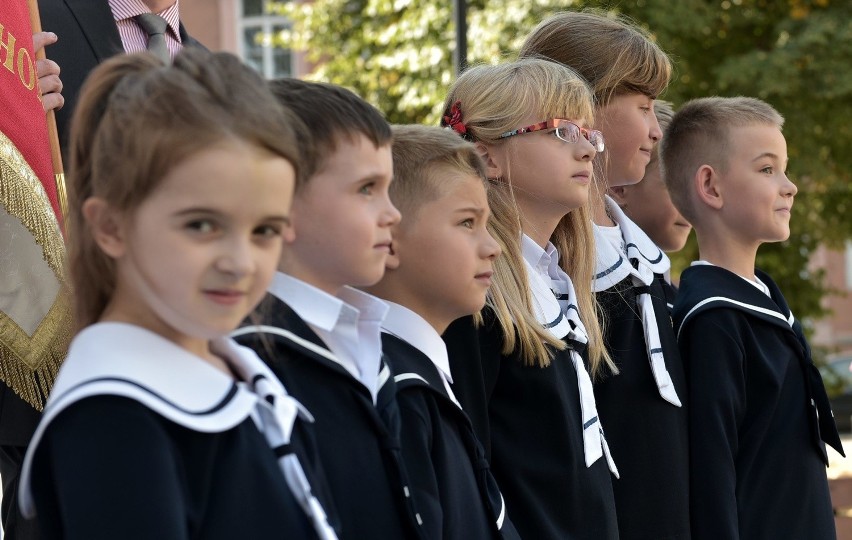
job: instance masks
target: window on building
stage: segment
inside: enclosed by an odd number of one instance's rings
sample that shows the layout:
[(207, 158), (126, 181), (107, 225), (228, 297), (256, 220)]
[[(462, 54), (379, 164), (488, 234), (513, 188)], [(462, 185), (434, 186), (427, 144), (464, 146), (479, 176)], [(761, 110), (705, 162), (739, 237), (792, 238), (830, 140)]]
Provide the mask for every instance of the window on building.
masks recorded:
[(290, 24), (286, 18), (269, 12), (267, 5), (267, 0), (240, 0), (240, 52), (243, 59), (267, 78), (275, 78), (293, 76), (293, 68), (292, 54), (290, 50), (271, 46), (271, 37), (281, 31), (289, 28)]

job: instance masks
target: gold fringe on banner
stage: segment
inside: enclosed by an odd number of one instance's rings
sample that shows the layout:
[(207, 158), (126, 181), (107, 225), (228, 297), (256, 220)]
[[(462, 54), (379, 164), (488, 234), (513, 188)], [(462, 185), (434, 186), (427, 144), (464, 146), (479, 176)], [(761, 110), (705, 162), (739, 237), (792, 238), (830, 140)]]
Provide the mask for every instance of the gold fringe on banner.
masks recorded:
[[(20, 220), (21, 224), (30, 232), (34, 240), (42, 250), (44, 260), (52, 271), (59, 283), (59, 291), (50, 308), (31, 336), (7, 313), (0, 312), (0, 379), (37, 410), (42, 410), (61, 364), (65, 357), (72, 335), (72, 328), (70, 295), (63, 272), (65, 252), (58, 222), (41, 183), (15, 146), (4, 134), (0, 133), (0, 203), (8, 214)], [(3, 257), (14, 257), (15, 253), (2, 253)]]

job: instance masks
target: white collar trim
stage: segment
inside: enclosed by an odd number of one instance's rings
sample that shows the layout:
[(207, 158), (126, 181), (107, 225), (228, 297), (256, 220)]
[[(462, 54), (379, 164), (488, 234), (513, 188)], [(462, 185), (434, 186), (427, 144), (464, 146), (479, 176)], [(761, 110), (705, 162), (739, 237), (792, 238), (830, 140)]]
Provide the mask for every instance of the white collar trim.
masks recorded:
[(389, 307), (388, 315), (382, 326), (383, 330), (405, 341), (426, 355), (446, 378), (448, 382), (453, 383), (446, 346), (440, 335), (426, 320), (410, 309), (394, 302), (386, 301)]

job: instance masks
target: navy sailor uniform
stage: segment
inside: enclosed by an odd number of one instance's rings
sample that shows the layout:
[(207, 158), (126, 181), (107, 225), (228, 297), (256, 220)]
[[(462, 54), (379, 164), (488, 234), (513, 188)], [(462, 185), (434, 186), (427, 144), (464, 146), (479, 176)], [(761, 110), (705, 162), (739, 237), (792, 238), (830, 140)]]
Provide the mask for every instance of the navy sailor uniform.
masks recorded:
[(756, 277), (768, 288), (769, 296), (729, 270), (710, 265), (688, 267), (683, 273), (673, 315), (679, 343), (686, 365), (690, 396), (691, 517), (693, 538), (758, 540), (783, 538), (817, 540), (835, 538), (835, 527), (825, 468), (827, 464), (826, 443), (843, 453), (821, 377), (811, 359), (810, 348), (777, 285), (764, 273), (755, 270)]
[(607, 376), (595, 382), (598, 409), (605, 422), (607, 438), (621, 477), (613, 483), (621, 540), (681, 540), (689, 538), (689, 507), (687, 385), (667, 304), (671, 297), (666, 278), (670, 268), (670, 260), (626, 214), (607, 196), (606, 207), (621, 230), (623, 248), (614, 246), (599, 227), (595, 225), (596, 273), (593, 285), (603, 316), (606, 348), (621, 373)]
[(285, 534), (296, 539), (337, 539), (308, 479), (315, 470), (314, 464), (279, 448), (270, 448), (273, 441), (286, 446), (302, 421), (310, 422), (310, 414), (289, 395), (252, 351), (224, 338), (211, 342), (211, 350), (223, 358), (234, 372), (250, 380), (239, 383), (171, 341), (138, 326), (111, 322), (92, 325), (75, 337), (26, 456), (21, 479), (20, 505), (25, 516), (36, 516), (44, 538), (71, 539), (222, 539), (238, 537), (269, 538)]
[(290, 306), (276, 296), (277, 292), (268, 296), (261, 308), (267, 318), (262, 325), (242, 327), (233, 334), (238, 341), (255, 349), (286, 386), (289, 392), (310, 410), (315, 419), (314, 429), (320, 459), (340, 520), (340, 537), (346, 539), (426, 539), (421, 528), (422, 519), (412, 501), (407, 474), (400, 453), (399, 412), (395, 397), (394, 382), (388, 366), (380, 364), (379, 385), (375, 403), (369, 389), (348, 370), (309, 326)]
[[(525, 365), (517, 349), (509, 355), (502, 355), (504, 337), (495, 313), (489, 306), (482, 311), (483, 325), (476, 327), (472, 317), (465, 317), (453, 323), (443, 336), (447, 345), (456, 395), (469, 417), (490, 461), (492, 472), (504, 495), (508, 512), (521, 537), (540, 540), (615, 540), (618, 534), (609, 459), (603, 456), (602, 438), (598, 439), (600, 453), (587, 461), (583, 415), (582, 398), (578, 377), (579, 367), (585, 371), (588, 357), (585, 349), (568, 340), (569, 348), (555, 352), (551, 362), (547, 367)], [(525, 249), (524, 256), (532, 292), (541, 287), (550, 302), (535, 302), (537, 318), (556, 336), (563, 339), (569, 336), (571, 325), (548, 286), (530, 261), (532, 250)], [(584, 366), (574, 366), (574, 357), (578, 352)], [(598, 430), (596, 417), (589, 427)]]
[[(429, 348), (419, 348), (414, 344), (421, 342), (445, 350), (445, 346), (439, 335), (427, 322), (405, 307), (390, 303), (391, 308), (383, 337), (383, 350), (395, 377), (398, 403), (402, 419), (402, 454), (408, 470), (415, 499), (424, 521), (424, 530), (430, 539), (458, 540), (519, 539), (519, 535), (507, 517), (504, 499), (489, 469), (484, 450), (478, 440), (469, 421), (435, 362), (428, 354)], [(409, 342), (406, 338), (420, 338)]]

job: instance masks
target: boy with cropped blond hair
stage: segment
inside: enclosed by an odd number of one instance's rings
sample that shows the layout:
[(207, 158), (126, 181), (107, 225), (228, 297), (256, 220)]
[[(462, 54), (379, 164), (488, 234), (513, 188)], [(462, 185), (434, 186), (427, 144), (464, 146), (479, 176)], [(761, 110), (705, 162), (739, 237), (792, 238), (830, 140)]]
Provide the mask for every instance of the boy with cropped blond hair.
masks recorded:
[(690, 101), (675, 115), (660, 148), (664, 174), (672, 200), (696, 230), (700, 259), (684, 272), (672, 315), (686, 369), (690, 398), (690, 514), (692, 539), (835, 539), (835, 527), (825, 470), (827, 463), (825, 442), (843, 452), (822, 381), (812, 361), (808, 344), (777, 285), (753, 265), (761, 243), (783, 241), (789, 238), (791, 210), (797, 188), (785, 175), (788, 160), (786, 142), (781, 131), (783, 117), (768, 104), (757, 99), (712, 97)]
[(491, 283), (492, 265), (501, 248), (488, 231), (489, 208), (484, 165), (474, 146), (446, 128), (413, 126), (393, 126), (394, 180), (390, 188), (390, 199), (403, 215), (402, 220), (392, 228), (393, 240), (383, 279), (366, 290), (389, 303), (390, 308), (382, 326), (382, 346), (395, 379), (402, 424), (402, 455), (411, 479), (414, 502), (420, 510), (426, 537), (463, 540), (514, 539), (519, 536), (506, 516), (503, 499), (488, 468), (484, 452), (450, 385), (453, 381), (446, 347), (440, 336), (455, 319), (479, 312), (485, 304), (485, 296)]
[(491, 281), (492, 263), (502, 250), (486, 228), (490, 213), (486, 188), (485, 167), (474, 146), (448, 129), (409, 125), (393, 127), (394, 182), (390, 186), (390, 199), (404, 216), (392, 229), (393, 240), (383, 279), (366, 290), (389, 303), (389, 312), (383, 323), (383, 349), (395, 377), (402, 424), (401, 432), (402, 454), (410, 477), (414, 500), (423, 519), (423, 528), (428, 538), (478, 540), (519, 538), (507, 518), (501, 495), (487, 467), (484, 451), (451, 388), (453, 378), (442, 334), (453, 320), (482, 310)]

